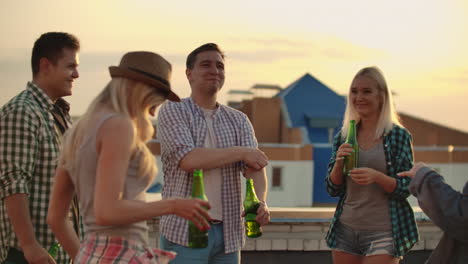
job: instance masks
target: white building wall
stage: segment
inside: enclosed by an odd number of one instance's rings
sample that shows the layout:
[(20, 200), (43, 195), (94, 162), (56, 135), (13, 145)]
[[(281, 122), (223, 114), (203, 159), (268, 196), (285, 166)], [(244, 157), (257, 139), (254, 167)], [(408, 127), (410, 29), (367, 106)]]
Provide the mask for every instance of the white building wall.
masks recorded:
[[(447, 184), (451, 185), (453, 189), (458, 190), (456, 191), (461, 191), (465, 184), (468, 180), (468, 163), (427, 163), (428, 166), (433, 168), (441, 174), (444, 178)], [(411, 205), (416, 206), (418, 205), (416, 198), (414, 196), (410, 196), (409, 201)]]
[[(313, 189), (313, 161), (284, 161), (270, 160), (266, 170), (269, 184), (268, 188), (269, 188), (267, 203), (271, 207), (309, 207), (312, 205)], [(282, 167), (282, 187), (272, 187), (272, 167)], [(242, 180), (243, 188), (243, 193), (245, 188), (245, 179)]]
[(154, 183), (159, 183), (163, 184), (164, 180), (163, 179), (163, 171), (162, 167), (161, 156), (157, 155), (159, 156), (154, 156), (156, 157), (157, 169), (158, 169), (157, 174), (154, 180)]

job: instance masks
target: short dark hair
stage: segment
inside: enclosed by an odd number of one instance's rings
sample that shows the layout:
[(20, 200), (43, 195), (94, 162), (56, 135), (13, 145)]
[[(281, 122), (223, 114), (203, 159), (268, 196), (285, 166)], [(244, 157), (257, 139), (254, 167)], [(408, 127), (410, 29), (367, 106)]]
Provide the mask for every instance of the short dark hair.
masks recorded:
[(193, 69), (198, 54), (205, 51), (216, 51), (220, 54), (223, 59), (225, 58), (225, 55), (223, 51), (221, 51), (221, 50), (217, 44), (213, 43), (208, 43), (204, 44), (192, 51), (188, 56), (186, 62), (186, 67), (189, 69)]
[(78, 38), (68, 33), (62, 32), (50, 32), (42, 34), (35, 42), (32, 51), (31, 62), (33, 76), (36, 76), (39, 71), (39, 63), (41, 58), (46, 58), (53, 63), (56, 64), (63, 54), (63, 49), (68, 48), (77, 51), (80, 49), (80, 44)]

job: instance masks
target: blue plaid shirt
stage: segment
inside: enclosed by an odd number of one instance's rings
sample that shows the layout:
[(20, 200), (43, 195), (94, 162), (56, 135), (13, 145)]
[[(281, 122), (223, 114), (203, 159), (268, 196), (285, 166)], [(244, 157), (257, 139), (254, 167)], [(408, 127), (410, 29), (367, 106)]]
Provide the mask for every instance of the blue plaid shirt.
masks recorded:
[[(413, 165), (413, 159), (412, 138), (409, 132), (404, 128), (394, 125), (393, 129), (384, 135), (384, 149), (386, 161), (387, 175), (396, 179), (396, 187), (394, 191), (389, 194), (389, 205), (392, 228), (393, 239), (397, 257), (405, 255), (419, 239), (417, 226), (412, 209), (406, 198), (410, 195), (408, 187), (412, 178), (406, 177), (398, 177), (397, 173), (411, 169)], [(328, 232), (326, 236), (327, 245), (331, 248), (336, 248), (336, 222), (340, 217), (346, 196), (346, 181), (341, 185), (334, 185), (329, 177), (336, 160), (336, 152), (342, 143), (341, 137), (341, 133), (337, 133), (334, 141), (332, 156), (328, 166), (328, 175), (325, 179), (328, 193), (334, 197), (339, 196), (339, 201), (335, 213)]]

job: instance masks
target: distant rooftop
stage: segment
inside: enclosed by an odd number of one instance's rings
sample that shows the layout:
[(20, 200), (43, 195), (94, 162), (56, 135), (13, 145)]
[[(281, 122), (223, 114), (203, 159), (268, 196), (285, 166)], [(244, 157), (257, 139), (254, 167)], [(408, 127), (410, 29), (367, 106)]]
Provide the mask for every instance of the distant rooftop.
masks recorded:
[(251, 95), (254, 94), (250, 91), (246, 90), (231, 90), (227, 93), (230, 94), (240, 94)]
[(277, 85), (265, 84), (255, 84), (255, 85), (250, 88), (253, 89), (268, 89), (275, 90), (279, 91), (283, 89), (281, 87)]

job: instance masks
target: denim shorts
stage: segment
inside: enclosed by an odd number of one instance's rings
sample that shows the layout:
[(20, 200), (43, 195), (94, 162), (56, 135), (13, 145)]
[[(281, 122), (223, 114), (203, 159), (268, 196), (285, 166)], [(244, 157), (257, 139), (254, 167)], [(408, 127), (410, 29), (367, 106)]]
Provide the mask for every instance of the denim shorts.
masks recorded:
[(337, 222), (336, 225), (336, 245), (335, 250), (342, 251), (350, 254), (364, 256), (368, 256), (384, 254), (394, 256), (395, 254), (395, 250), (394, 243), (391, 231), (365, 231), (355, 230), (352, 228), (341, 223)]

